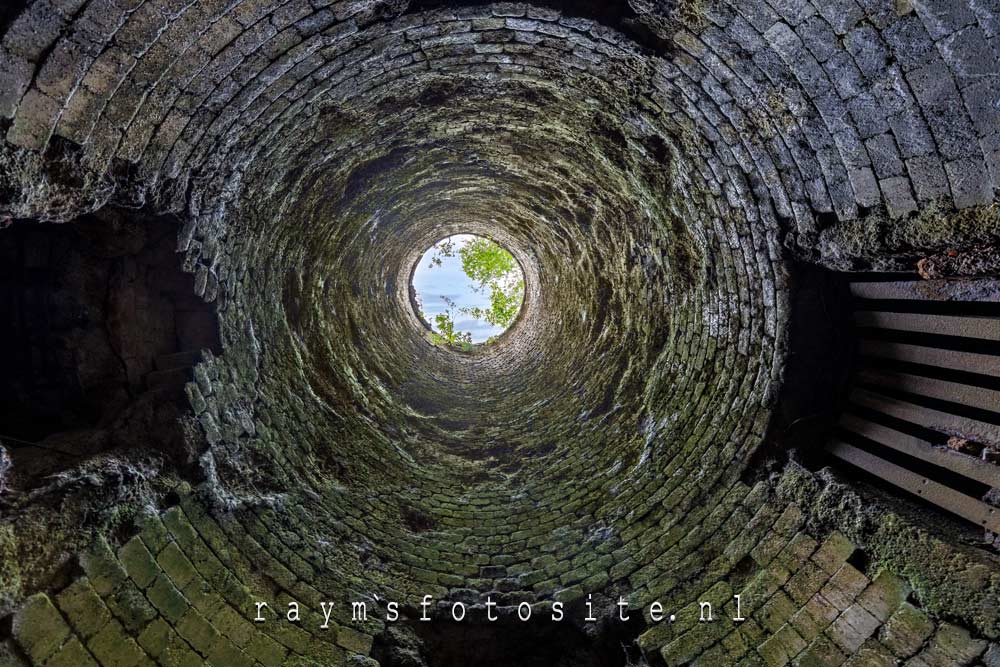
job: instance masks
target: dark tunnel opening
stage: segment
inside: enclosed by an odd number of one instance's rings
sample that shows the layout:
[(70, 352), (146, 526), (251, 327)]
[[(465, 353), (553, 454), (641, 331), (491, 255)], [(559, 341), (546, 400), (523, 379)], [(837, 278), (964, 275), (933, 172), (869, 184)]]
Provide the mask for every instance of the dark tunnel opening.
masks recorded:
[[(0, 9), (0, 582), (0, 665), (109, 667), (567, 665), (601, 666), (933, 664), (993, 665), (1000, 657), (1000, 252), (1000, 114), (993, 103), (1000, 60), (1000, 9), (979, 0), (488, 2), (473, 0), (27, 0)], [(493, 240), (523, 272), (523, 294), (489, 296), (506, 329), (483, 345), (435, 340), (414, 286), (414, 268), (428, 247), (460, 232)], [(447, 621), (447, 604), (496, 596), (502, 621)], [(359, 600), (398, 600), (408, 621), (353, 616)], [(522, 605), (541, 610), (567, 599), (567, 622), (516, 620)], [(444, 605), (429, 623), (414, 620), (426, 595)], [(593, 596), (598, 623), (580, 622), (579, 601)], [(631, 622), (615, 622), (618, 596), (628, 597)]]

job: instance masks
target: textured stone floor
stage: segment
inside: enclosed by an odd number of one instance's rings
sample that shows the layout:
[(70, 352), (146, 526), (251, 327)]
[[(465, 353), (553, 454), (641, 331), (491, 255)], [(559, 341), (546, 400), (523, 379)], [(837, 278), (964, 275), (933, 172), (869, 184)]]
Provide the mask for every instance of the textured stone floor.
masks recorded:
[[(33, 0), (10, 24), (0, 43), (0, 216), (66, 223), (109, 204), (173, 215), (196, 293), (218, 309), (223, 352), (200, 363), (186, 394), (197, 421), (198, 470), (169, 470), (135, 502), (131, 529), (91, 530), (91, 546), (68, 559), (70, 574), (53, 586), (7, 590), (17, 604), (0, 664), (112, 666), (422, 664), (389, 634), (377, 601), (396, 600), (413, 620), (426, 593), (442, 618), (456, 600), (480, 605), (489, 594), (510, 618), (520, 602), (580, 609), (589, 594), (606, 617), (621, 594), (644, 620), (633, 632), (648, 665), (999, 665), (1000, 565), (995, 554), (910, 523), (889, 508), (865, 505), (846, 482), (784, 461), (766, 470), (760, 459), (788, 363), (793, 260), (840, 270), (901, 270), (954, 246), (995, 244), (1000, 231), (994, 196), (1000, 181), (1000, 6), (993, 0), (697, 0), (617, 3), (467, 3), (451, 8), (397, 0)], [(491, 234), (512, 251), (526, 271), (526, 303), (521, 319), (493, 345), (467, 355), (429, 346), (409, 302), (409, 271), (427, 245), (458, 232)], [(252, 623), (256, 600), (302, 603), (303, 621)], [(2, 537), (9, 570), (36, 539), (13, 516)], [(366, 624), (351, 620), (352, 600), (367, 600), (374, 611)], [(678, 621), (652, 623), (647, 607), (658, 600)], [(712, 601), (720, 620), (698, 623), (699, 601)], [(328, 629), (320, 629), (325, 601), (336, 603)], [(731, 622), (736, 594), (747, 621)], [(585, 636), (616, 632), (601, 622)], [(468, 664), (505, 664), (480, 655)]]

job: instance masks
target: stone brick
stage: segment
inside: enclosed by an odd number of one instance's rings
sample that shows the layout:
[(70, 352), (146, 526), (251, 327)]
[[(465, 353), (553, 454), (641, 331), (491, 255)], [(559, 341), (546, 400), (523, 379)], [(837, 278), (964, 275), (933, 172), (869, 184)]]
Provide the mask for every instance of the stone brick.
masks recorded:
[(257, 634), (245, 651), (266, 667), (279, 667), (284, 663), (284, 658), (288, 651), (272, 639), (262, 634)]
[(211, 653), (219, 636), (218, 632), (201, 614), (198, 610), (191, 608), (185, 613), (176, 626), (178, 634), (186, 640), (200, 653), (205, 656)]
[(40, 664), (54, 654), (70, 636), (70, 629), (47, 595), (40, 593), (30, 596), (13, 617), (13, 638), (31, 660)]
[(936, 146), (927, 123), (917, 109), (908, 107), (900, 113), (890, 117), (888, 122), (901, 154), (905, 158), (928, 156), (936, 152)]
[(84, 577), (76, 581), (58, 594), (57, 599), (58, 606), (78, 634), (85, 639), (89, 638), (102, 628), (111, 618), (111, 613), (91, 585), (88, 579)]
[(819, 11), (830, 23), (837, 35), (846, 35), (863, 17), (863, 11), (854, 0), (828, 0), (824, 1), (814, 0), (814, 3)]
[(838, 667), (843, 664), (846, 658), (834, 644), (823, 635), (812, 641), (801, 655), (796, 659), (795, 663), (796, 667)]
[(854, 544), (847, 539), (842, 533), (835, 531), (823, 542), (812, 558), (824, 571), (831, 575), (835, 574), (853, 553), (855, 549)]
[(876, 79), (884, 74), (888, 58), (888, 52), (878, 31), (870, 26), (863, 25), (854, 28), (844, 37), (844, 44), (864, 76), (870, 79)]
[(961, 87), (994, 76), (1000, 66), (1000, 60), (979, 25), (971, 25), (942, 39), (936, 46)]
[(135, 667), (143, 662), (146, 656), (136, 642), (126, 634), (121, 625), (116, 621), (112, 621), (87, 642), (87, 647), (92, 655), (103, 665), (118, 667)]
[(765, 664), (775, 667), (781, 667), (787, 664), (806, 647), (806, 641), (802, 639), (790, 625), (784, 625), (767, 640), (757, 647), (757, 651), (763, 659)]
[(932, 201), (950, 195), (951, 191), (944, 169), (939, 159), (935, 156), (917, 157), (907, 160), (906, 165), (909, 175), (917, 194), (918, 199), (922, 202)]
[(960, 209), (991, 203), (994, 195), (989, 172), (981, 161), (970, 159), (945, 162), (944, 167), (947, 174), (956, 207)]
[(818, 62), (824, 63), (838, 51), (838, 44), (837, 39), (829, 24), (821, 18), (813, 16), (805, 21), (796, 28), (796, 33)]
[(45, 146), (54, 128), (57, 116), (61, 108), (56, 101), (35, 89), (30, 89), (25, 95), (19, 107), (13, 124), (7, 134), (7, 141), (12, 144), (27, 148), (39, 150)]
[(147, 623), (156, 617), (156, 611), (137, 587), (128, 581), (118, 588), (114, 594), (107, 601), (108, 607), (112, 612), (125, 626), (131, 632), (137, 632)]
[(869, 640), (862, 645), (858, 651), (852, 654), (844, 664), (847, 667), (893, 667), (898, 664), (896, 659), (884, 646), (873, 640)]
[(906, 582), (883, 569), (873, 580), (871, 584), (857, 598), (858, 603), (879, 620), (883, 622), (906, 600), (911, 591), (910, 587)]
[(882, 33), (894, 55), (906, 72), (926, 64), (936, 53), (935, 47), (921, 21), (914, 15), (903, 17), (885, 29)]
[(188, 602), (164, 574), (159, 574), (146, 593), (147, 597), (160, 614), (172, 623), (176, 623), (190, 606)]
[(985, 667), (1000, 667), (1000, 644), (992, 643), (984, 655), (983, 660)]
[(6, 51), (25, 58), (30, 61), (37, 62), (44, 52), (54, 43), (65, 26), (65, 20), (62, 16), (48, 0), (37, 0), (28, 6), (26, 10), (19, 14), (7, 30), (3, 37), (2, 46)]
[(178, 589), (182, 589), (195, 577), (197, 573), (195, 568), (181, 550), (176, 543), (171, 542), (157, 555), (156, 561)]
[(118, 558), (130, 576), (140, 588), (146, 588), (157, 576), (161, 570), (139, 537), (134, 537), (119, 549)]
[(854, 654), (879, 626), (881, 622), (858, 604), (853, 604), (845, 610), (826, 631), (826, 635), (847, 655)]
[(218, 665), (225, 665), (235, 667), (252, 667), (254, 663), (253, 659), (238, 648), (227, 642), (218, 642), (212, 652), (208, 657), (209, 664)]
[(47, 667), (98, 667), (97, 663), (86, 649), (75, 636), (68, 641), (45, 663)]
[(816, 8), (807, 0), (773, 0), (771, 4), (782, 18), (791, 25), (796, 26), (816, 14)]
[(937, 648), (957, 665), (968, 665), (984, 653), (988, 645), (987, 641), (980, 639), (973, 639), (967, 630), (958, 626), (948, 623), (943, 623), (939, 627), (931, 640), (931, 646)]
[(859, 205), (867, 207), (874, 207), (881, 199), (881, 193), (878, 186), (878, 183), (871, 169), (867, 168), (850, 170), (848, 175), (850, 182), (855, 194), (855, 199)]
[(909, 604), (904, 602), (899, 608), (889, 619), (883, 629), (879, 640), (899, 658), (907, 658), (916, 653), (934, 630), (934, 626), (925, 613)]
[(910, 0), (931, 37), (936, 40), (955, 32), (965, 26), (972, 24), (975, 20), (975, 16), (966, 3), (953, 2), (949, 0)]
[(763, 605), (758, 612), (754, 616), (759, 623), (773, 633), (777, 632), (791, 617), (799, 607), (785, 594), (779, 591)]
[(785, 589), (796, 603), (804, 604), (824, 586), (830, 575), (811, 562), (806, 562), (789, 580), (785, 585)]
[(988, 37), (994, 38), (1000, 35), (1000, 4), (995, 0), (970, 0), (969, 5), (972, 10), (976, 15), (978, 22), (983, 28)]
[(22, 56), (11, 53), (0, 47), (0, 118), (13, 118), (18, 104), (30, 84), (34, 68), (32, 64)]
[(865, 142), (871, 159), (875, 174), (880, 180), (900, 176), (903, 172), (903, 164), (900, 158), (895, 142), (890, 134), (883, 134), (870, 138)]
[(953, 101), (959, 97), (958, 89), (950, 71), (940, 59), (934, 59), (924, 66), (909, 72), (906, 77), (927, 119), (942, 156), (949, 159), (967, 158), (975, 141), (975, 134), (970, 119), (954, 105)]
[(162, 618), (157, 618), (145, 627), (138, 637), (138, 643), (145, 653), (154, 658), (158, 658), (164, 651), (170, 642), (173, 631)]
[(894, 218), (900, 217), (917, 210), (917, 205), (914, 199), (910, 186), (909, 178), (901, 177), (885, 179), (879, 183), (882, 190), (890, 216)]

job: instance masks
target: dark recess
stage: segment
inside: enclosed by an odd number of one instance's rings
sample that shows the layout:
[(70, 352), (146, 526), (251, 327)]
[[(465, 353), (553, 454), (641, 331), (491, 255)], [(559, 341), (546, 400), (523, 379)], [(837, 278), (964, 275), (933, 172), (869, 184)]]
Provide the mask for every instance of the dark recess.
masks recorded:
[(586, 632), (569, 620), (576, 617), (584, 618), (586, 613), (582, 605), (578, 610), (568, 605), (565, 609), (566, 616), (562, 622), (551, 621), (547, 607), (541, 620), (519, 621), (514, 612), (491, 623), (471, 616), (485, 616), (485, 609), (469, 607), (466, 619), (461, 622), (437, 620), (433, 622), (406, 621), (388, 626), (388, 630), (377, 637), (372, 656), (384, 667), (508, 667), (515, 664), (521, 667), (627, 667), (631, 665), (648, 665), (641, 656), (635, 640), (646, 628), (639, 612), (631, 612), (629, 621), (623, 622), (616, 617), (590, 624), (594, 627)]
[(787, 363), (784, 382), (767, 439), (747, 468), (748, 475), (759, 473), (759, 463), (769, 459), (783, 459), (782, 452), (795, 448), (807, 467), (816, 468), (825, 460), (824, 445), (846, 401), (846, 391), (855, 357), (850, 315), (851, 300), (845, 275), (807, 264), (797, 264), (790, 267), (790, 315)]

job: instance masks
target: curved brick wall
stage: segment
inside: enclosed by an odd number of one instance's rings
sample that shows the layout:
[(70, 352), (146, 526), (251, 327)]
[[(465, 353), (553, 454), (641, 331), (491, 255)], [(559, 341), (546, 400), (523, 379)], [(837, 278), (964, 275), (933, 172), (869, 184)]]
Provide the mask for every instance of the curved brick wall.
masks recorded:
[[(914, 664), (997, 664), (999, 576), (995, 556), (950, 546), (889, 513), (861, 508), (831, 520), (829, 504), (855, 508), (850, 490), (791, 465), (771, 478), (750, 467), (778, 398), (787, 354), (788, 256), (842, 268), (898, 268), (946, 247), (994, 242), (1000, 228), (992, 203), (1000, 178), (1000, 111), (996, 108), (1000, 7), (985, 0), (680, 2), (613, 7), (614, 26), (551, 7), (506, 3), (428, 10), (401, 1), (35, 0), (13, 21), (0, 43), (1, 193), (4, 216), (65, 221), (110, 203), (147, 207), (182, 219), (178, 242), (199, 295), (218, 307), (224, 353), (200, 365), (187, 393), (204, 438), (197, 478), (180, 482), (128, 535), (97, 535), (71, 584), (33, 594), (18, 610), (6, 648), (13, 664), (370, 664), (386, 628), (377, 600), (416, 603), (430, 593), (446, 615), (452, 600), (480, 603), (490, 594), (509, 616), (520, 602), (581, 604), (587, 593), (606, 611), (624, 594), (636, 611), (659, 599), (680, 620), (638, 628), (638, 644), (652, 664)], [(411, 266), (431, 242), (457, 231), (493, 233), (526, 268), (526, 312), (498, 344), (468, 355), (428, 345), (409, 304)], [(280, 608), (292, 598), (305, 606), (302, 623), (251, 624), (256, 599)], [(727, 617), (739, 593), (750, 621), (698, 624), (697, 601), (710, 600)], [(351, 600), (368, 600), (375, 611), (367, 624), (351, 621)], [(330, 629), (320, 629), (322, 600), (336, 603)]]

